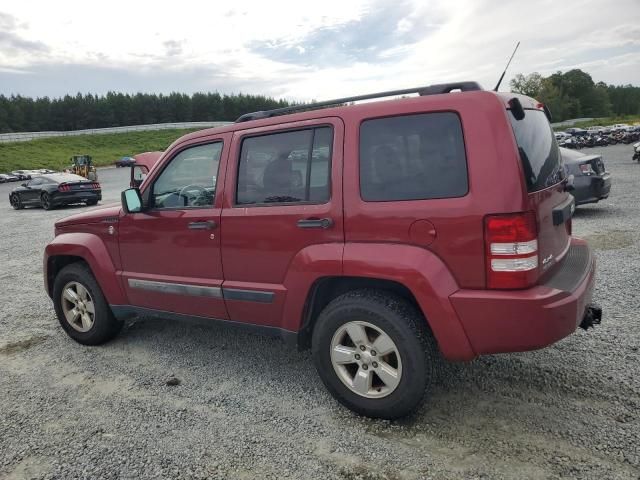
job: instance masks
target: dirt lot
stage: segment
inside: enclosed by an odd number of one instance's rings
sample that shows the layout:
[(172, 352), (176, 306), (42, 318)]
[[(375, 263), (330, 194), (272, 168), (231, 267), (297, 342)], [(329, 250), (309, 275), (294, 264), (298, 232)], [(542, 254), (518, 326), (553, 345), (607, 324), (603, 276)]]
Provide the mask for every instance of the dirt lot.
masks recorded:
[[(511, 479), (537, 478), (640, 479), (640, 165), (631, 162), (631, 146), (619, 145), (601, 149), (614, 180), (611, 197), (597, 205), (578, 208), (574, 221), (574, 233), (590, 240), (598, 258), (598, 280), (595, 298), (604, 307), (604, 324), (588, 332), (580, 332), (550, 348), (538, 352), (487, 357), (468, 364), (449, 364), (441, 381), (416, 416), (397, 424), (358, 417), (336, 404), (322, 386), (308, 355), (288, 348), (278, 340), (245, 334), (233, 330), (142, 319), (128, 324), (120, 336), (106, 346), (90, 348), (77, 345), (61, 331), (42, 285), (42, 248), (52, 238), (54, 220), (81, 209), (12, 211), (8, 202), (8, 184), (0, 187), (0, 478), (176, 478)], [(127, 170), (101, 170), (106, 202), (116, 201), (127, 182)], [(165, 384), (174, 375), (181, 383), (175, 386)]]

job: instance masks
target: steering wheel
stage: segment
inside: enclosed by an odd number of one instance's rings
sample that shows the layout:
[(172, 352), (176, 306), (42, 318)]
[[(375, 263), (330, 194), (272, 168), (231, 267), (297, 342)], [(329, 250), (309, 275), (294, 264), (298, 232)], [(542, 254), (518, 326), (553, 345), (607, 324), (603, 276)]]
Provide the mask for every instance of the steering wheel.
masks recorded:
[[(199, 203), (207, 200), (206, 199), (210, 194), (205, 187), (196, 184), (192, 184), (186, 186), (182, 188), (178, 194), (181, 197), (185, 198), (185, 204), (188, 205), (192, 202), (195, 205), (200, 205), (204, 203)], [(199, 192), (195, 195), (189, 195), (188, 192), (192, 192), (195, 191)]]

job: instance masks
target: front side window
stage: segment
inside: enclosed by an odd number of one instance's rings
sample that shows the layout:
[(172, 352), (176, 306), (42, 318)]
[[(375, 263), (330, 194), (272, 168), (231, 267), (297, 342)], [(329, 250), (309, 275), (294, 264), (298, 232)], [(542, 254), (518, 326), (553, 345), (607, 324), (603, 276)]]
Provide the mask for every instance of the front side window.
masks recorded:
[(361, 198), (366, 201), (397, 201), (460, 197), (466, 195), (468, 189), (467, 166), (461, 124), (458, 116), (452, 112), (433, 113), (409, 115), (368, 120), (363, 122), (360, 129), (360, 178)]
[(153, 207), (157, 209), (176, 208), (192, 208), (213, 206), (214, 201), (218, 170), (222, 149), (222, 141), (211, 144), (196, 146), (184, 150), (174, 157), (155, 182), (153, 186), (152, 197)]
[(333, 133), (329, 126), (309, 129), (285, 132), (246, 138), (242, 143), (238, 175), (236, 203), (240, 205), (290, 203), (306, 202), (311, 203), (325, 203), (329, 200), (330, 186), (330, 162)]

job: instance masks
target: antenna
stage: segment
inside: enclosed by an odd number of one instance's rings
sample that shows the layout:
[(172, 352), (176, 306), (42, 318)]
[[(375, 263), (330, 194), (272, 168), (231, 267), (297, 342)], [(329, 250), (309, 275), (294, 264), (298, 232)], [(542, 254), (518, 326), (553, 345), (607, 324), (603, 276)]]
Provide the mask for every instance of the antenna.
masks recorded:
[(520, 44), (520, 41), (518, 41), (516, 46), (507, 64), (494, 89), (497, 92), (502, 81), (511, 62)]

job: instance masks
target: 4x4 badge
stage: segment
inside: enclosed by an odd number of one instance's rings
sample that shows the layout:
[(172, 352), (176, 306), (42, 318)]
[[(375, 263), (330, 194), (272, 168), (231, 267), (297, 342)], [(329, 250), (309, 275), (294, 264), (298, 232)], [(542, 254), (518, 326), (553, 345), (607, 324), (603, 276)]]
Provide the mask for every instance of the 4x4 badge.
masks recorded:
[(111, 236), (112, 235), (115, 233), (115, 227), (111, 225), (111, 226), (108, 227), (108, 232)]

